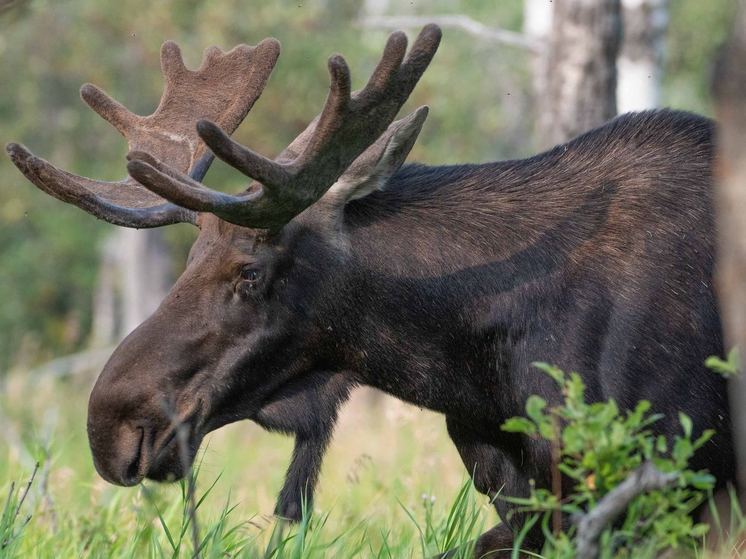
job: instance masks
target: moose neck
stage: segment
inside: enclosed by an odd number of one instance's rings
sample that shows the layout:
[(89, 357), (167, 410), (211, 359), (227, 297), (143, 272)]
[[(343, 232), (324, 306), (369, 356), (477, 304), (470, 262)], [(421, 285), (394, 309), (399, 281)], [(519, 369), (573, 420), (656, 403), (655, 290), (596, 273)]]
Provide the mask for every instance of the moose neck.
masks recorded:
[[(470, 403), (484, 398), (484, 390), (495, 391), (492, 397), (500, 409), (510, 412), (517, 403), (501, 401), (509, 391), (511, 367), (528, 366), (520, 351), (521, 339), (545, 318), (537, 309), (553, 308), (546, 302), (562, 298), (564, 272), (583, 249), (584, 242), (603, 232), (617, 183), (613, 180), (578, 181), (559, 153), (552, 152), (529, 160), (453, 167), (406, 166), (392, 179), (385, 190), (348, 205), (346, 219), (355, 264), (349, 284), (358, 303), (347, 328), (356, 333), (349, 367), (358, 371), (361, 381), (418, 405), (446, 413), (463, 414)], [(454, 396), (453, 386), (458, 386), (462, 397)]]
[[(653, 265), (663, 273), (674, 273), (679, 257), (654, 252), (664, 242), (680, 243), (693, 254), (711, 254), (711, 213), (707, 191), (713, 156), (711, 121), (676, 112), (649, 112), (622, 116), (563, 145), (529, 159), (476, 165), (442, 167), (406, 166), (392, 177), (384, 189), (347, 205), (343, 227), (349, 239), (351, 259), (339, 272), (345, 277), (333, 298), (346, 302), (335, 315), (337, 346), (347, 349), (343, 366), (357, 372), (358, 379), (416, 404), (454, 415), (479, 413), (473, 402), (489, 402), (504, 415), (519, 414), (529, 393), (551, 395), (542, 375), (526, 374), (532, 360), (551, 360), (570, 370), (591, 371), (604, 365), (599, 360), (614, 357), (600, 347), (588, 347), (611, 322), (611, 313), (615, 312), (614, 327), (633, 322), (643, 329), (649, 308), (663, 302), (644, 299), (654, 289), (631, 291), (644, 280), (648, 285), (666, 279), (639, 275)], [(712, 258), (701, 262), (704, 286), (711, 274)], [(594, 374), (586, 376), (587, 383), (599, 382)], [(521, 387), (512, 385), (515, 378), (523, 378)], [(634, 346), (616, 353), (633, 352)]]

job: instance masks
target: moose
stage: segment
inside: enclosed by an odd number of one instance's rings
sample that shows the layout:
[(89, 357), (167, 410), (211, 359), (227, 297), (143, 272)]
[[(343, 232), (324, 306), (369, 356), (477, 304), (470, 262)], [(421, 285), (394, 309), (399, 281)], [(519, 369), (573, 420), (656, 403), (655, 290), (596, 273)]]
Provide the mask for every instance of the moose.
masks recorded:
[[(144, 479), (171, 480), (185, 476), (206, 433), (243, 418), (295, 436), (293, 456), (275, 513), (297, 521), (302, 497), (310, 500), (339, 409), (353, 387), (367, 385), (445, 415), (447, 429), (480, 493), (527, 496), (531, 484), (550, 486), (551, 452), (545, 443), (499, 429), (506, 418), (520, 414), (531, 393), (556, 402), (560, 396), (552, 381), (530, 367), (533, 361), (549, 361), (581, 373), (592, 401), (613, 398), (625, 409), (646, 398), (664, 417), (654, 428), (669, 438), (678, 431), (677, 411), (688, 414), (699, 429), (714, 428), (717, 434), (694, 456), (693, 468), (707, 468), (723, 485), (734, 479), (735, 469), (725, 381), (703, 368), (706, 357), (723, 352), (723, 341), (713, 283), (715, 232), (712, 200), (714, 123), (684, 111), (658, 110), (624, 115), (542, 154), (522, 160), (445, 166), (403, 165), (427, 117), (427, 106), (394, 120), (436, 52), (442, 33), (436, 25), (427, 25), (408, 51), (405, 33), (393, 32), (365, 88), (352, 93), (348, 65), (339, 54), (329, 58), (330, 89), (322, 111), (274, 161), (229, 138), (262, 92), (280, 53), (274, 38), (226, 52), (211, 46), (198, 70), (187, 69), (174, 42), (165, 43), (160, 54), (166, 89), (155, 113), (138, 117), (92, 84), (81, 87), (81, 98), (128, 139), (127, 179), (105, 182), (69, 174), (12, 142), (6, 148), (16, 166), (38, 189), (116, 225), (143, 229), (187, 221), (200, 229), (182, 274), (154, 314), (125, 338), (107, 362), (91, 393), (87, 426), (94, 463), (101, 476), (116, 485), (133, 486)], [(502, 522), (479, 537), (477, 554), (510, 547), (522, 520), (505, 500), (493, 501)], [(244, 192), (234, 196), (208, 188), (202, 181), (215, 156), (252, 179)], [(187, 434), (181, 451), (178, 432)]]

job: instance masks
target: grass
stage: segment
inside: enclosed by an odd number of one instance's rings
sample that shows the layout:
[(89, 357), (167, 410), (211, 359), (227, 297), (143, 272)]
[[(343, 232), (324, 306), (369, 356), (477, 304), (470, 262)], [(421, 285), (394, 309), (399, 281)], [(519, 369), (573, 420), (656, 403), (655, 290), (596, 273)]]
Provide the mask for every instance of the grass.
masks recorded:
[[(443, 418), (370, 392), (357, 393), (343, 411), (339, 427), (323, 468), (313, 511), (304, 509), (303, 522), (291, 527), (271, 516), (292, 448), (291, 438), (266, 433), (247, 421), (221, 429), (208, 438), (190, 478), (174, 485), (145, 483), (135, 488), (115, 488), (99, 478), (93, 468), (85, 432), (85, 411), (92, 378), (51, 380), (9, 377), (0, 391), (0, 486), (2, 513), (0, 517), (0, 559), (33, 557), (54, 559), (69, 558), (264, 558), (277, 559), (430, 557), (453, 548), (453, 559), (472, 557), (475, 537), (498, 521), (488, 499), (475, 491), (447, 434)], [(713, 507), (711, 514), (715, 528), (731, 534), (743, 533), (746, 520), (738, 507), (725, 519)], [(720, 555), (702, 548), (695, 557), (742, 557), (745, 540), (731, 537)]]
[[(278, 522), (271, 514), (292, 450), (292, 439), (267, 433), (247, 421), (225, 427), (209, 437), (199, 457), (191, 498), (189, 481), (168, 485), (146, 483), (134, 488), (116, 488), (101, 480), (93, 469), (85, 432), (85, 411), (92, 378), (49, 381), (11, 377), (0, 394), (0, 486), (8, 495), (0, 525), (0, 557), (66, 558), (71, 557), (174, 558), (195, 556), (195, 547), (200, 558), (250, 557), (295, 558), (337, 557), (386, 558), (429, 556), (460, 545), (454, 557), (471, 557), (474, 537), (498, 521), (486, 497), (476, 493), (447, 434), (443, 418), (368, 392), (355, 395), (342, 414), (339, 427), (323, 468), (313, 511), (305, 511), (304, 520), (297, 527)], [(19, 506), (37, 460), (41, 465), (23, 503)]]

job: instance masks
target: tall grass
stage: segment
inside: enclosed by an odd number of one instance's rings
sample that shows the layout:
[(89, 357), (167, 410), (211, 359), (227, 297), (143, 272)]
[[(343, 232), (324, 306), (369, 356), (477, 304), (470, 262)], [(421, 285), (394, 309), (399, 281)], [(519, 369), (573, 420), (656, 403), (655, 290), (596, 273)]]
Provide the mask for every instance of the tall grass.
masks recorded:
[(269, 434), (246, 422), (224, 428), (212, 435), (190, 479), (170, 486), (147, 482), (136, 488), (116, 488), (102, 481), (93, 469), (85, 431), (85, 413), (89, 382), (76, 379), (50, 384), (32, 384), (23, 379), (10, 379), (0, 399), (0, 490), (8, 491), (12, 481), (16, 506), (37, 459), (43, 464), (13, 525), (13, 545), (6, 548), (1, 557), (65, 558), (70, 557), (174, 558), (179, 557), (221, 558), (232, 557), (303, 558), (332, 557), (389, 558), (431, 556), (456, 546), (454, 557), (469, 557), (478, 532), (496, 522), (496, 516), (486, 497), (476, 494), (447, 435), (442, 418), (386, 399), (370, 405), (369, 396), (359, 395), (347, 406), (324, 466), (312, 511), (305, 506), (302, 523), (292, 526), (277, 521), (271, 514), (291, 454), (292, 441), (286, 437)]
[[(309, 559), (330, 557), (349, 558), (393, 558), (436, 555), (451, 549), (453, 559), (472, 558), (474, 541), (483, 526), (484, 510), (477, 503), (477, 497), (470, 482), (465, 480), (450, 508), (434, 511), (430, 498), (422, 500), (427, 505), (415, 512), (402, 505), (410, 522), (399, 530), (389, 529), (364, 517), (341, 527), (334, 511), (316, 514), (304, 507), (302, 520), (297, 526), (290, 526), (283, 521), (275, 521), (259, 530), (251, 529), (252, 518), (242, 519), (237, 505), (228, 498), (217, 509), (201, 515), (212, 491), (220, 482), (219, 478), (210, 482), (193, 504), (188, 497), (189, 480), (181, 481), (177, 492), (146, 484), (137, 489), (139, 506), (133, 516), (122, 498), (114, 498), (105, 506), (85, 511), (81, 510), (65, 520), (59, 531), (53, 534), (40, 516), (39, 522), (34, 522), (39, 505), (30, 504), (20, 513), (28, 489), (20, 493), (12, 482), (0, 524), (3, 539), (0, 545), (0, 558), (51, 557), (98, 557), (172, 559), (184, 557), (221, 558)], [(196, 517), (200, 517), (200, 527), (193, 539), (191, 533)], [(192, 474), (194, 483), (201, 482), (196, 471)]]
[[(85, 401), (89, 387), (80, 381), (31, 386), (24, 381), (10, 382), (0, 398), (0, 490), (5, 497), (0, 520), (0, 559), (11, 558), (193, 558), (207, 559), (244, 558), (291, 559), (433, 557), (450, 549), (449, 559), (473, 558), (475, 537), (498, 521), (489, 500), (475, 491), (446, 432), (441, 417), (387, 400), (371, 405), (360, 396), (347, 407), (323, 470), (313, 510), (304, 505), (302, 521), (293, 527), (271, 516), (291, 450), (291, 441), (246, 424), (230, 426), (212, 436), (189, 478), (171, 486), (146, 482), (135, 488), (116, 488), (104, 483), (94, 472), (85, 434)], [(731, 499), (732, 509), (726, 518), (713, 505), (714, 530), (725, 535), (724, 555), (717, 555), (701, 546), (696, 557), (740, 557), (744, 554), (742, 533), (746, 520)]]

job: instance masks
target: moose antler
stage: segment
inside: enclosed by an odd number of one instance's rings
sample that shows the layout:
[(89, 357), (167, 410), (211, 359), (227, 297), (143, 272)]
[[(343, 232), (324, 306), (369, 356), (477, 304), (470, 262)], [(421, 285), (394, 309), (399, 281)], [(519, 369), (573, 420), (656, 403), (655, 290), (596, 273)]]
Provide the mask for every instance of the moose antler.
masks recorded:
[(383, 136), (393, 135), (400, 126), (409, 125), (413, 119), (420, 127), (427, 110), (422, 110), (401, 121), (390, 124), (431, 61), (439, 44), (442, 31), (435, 25), (428, 25), (421, 31), (406, 59), (407, 38), (403, 32), (395, 32), (389, 37), (381, 59), (365, 87), (359, 92), (351, 93), (349, 68), (340, 54), (332, 56), (328, 63), (331, 80), (330, 91), (322, 111), (274, 162), (233, 141), (219, 125), (207, 119), (200, 120), (197, 124), (199, 135), (216, 155), (260, 184), (253, 184), (246, 193), (236, 196), (210, 190), (143, 151), (130, 152), (128, 167), (130, 175), (154, 192), (175, 203), (192, 210), (212, 213), (232, 223), (258, 228), (277, 229), (319, 199), (366, 149)]
[[(227, 130), (234, 131), (260, 96), (279, 55), (279, 43), (273, 39), (266, 39), (256, 46), (240, 45), (226, 53), (215, 47), (206, 48), (201, 66), (195, 72), (185, 68), (179, 47), (172, 41), (165, 42), (161, 50), (161, 64), (165, 85), (161, 101), (155, 112), (149, 116), (135, 115), (94, 85), (86, 84), (81, 89), (81, 97), (90, 107), (111, 124), (128, 140), (129, 151), (146, 151), (171, 165), (176, 173), (188, 173), (198, 181), (205, 175), (213, 158), (197, 135), (194, 124), (201, 119), (213, 119)], [(118, 225), (139, 228), (154, 227), (179, 222), (194, 222), (194, 212), (169, 202), (145, 188), (130, 177), (116, 182), (100, 181), (71, 174), (34, 155), (22, 145), (11, 143), (6, 148), (13, 162), (33, 184), (50, 195), (79, 207), (99, 218)]]

